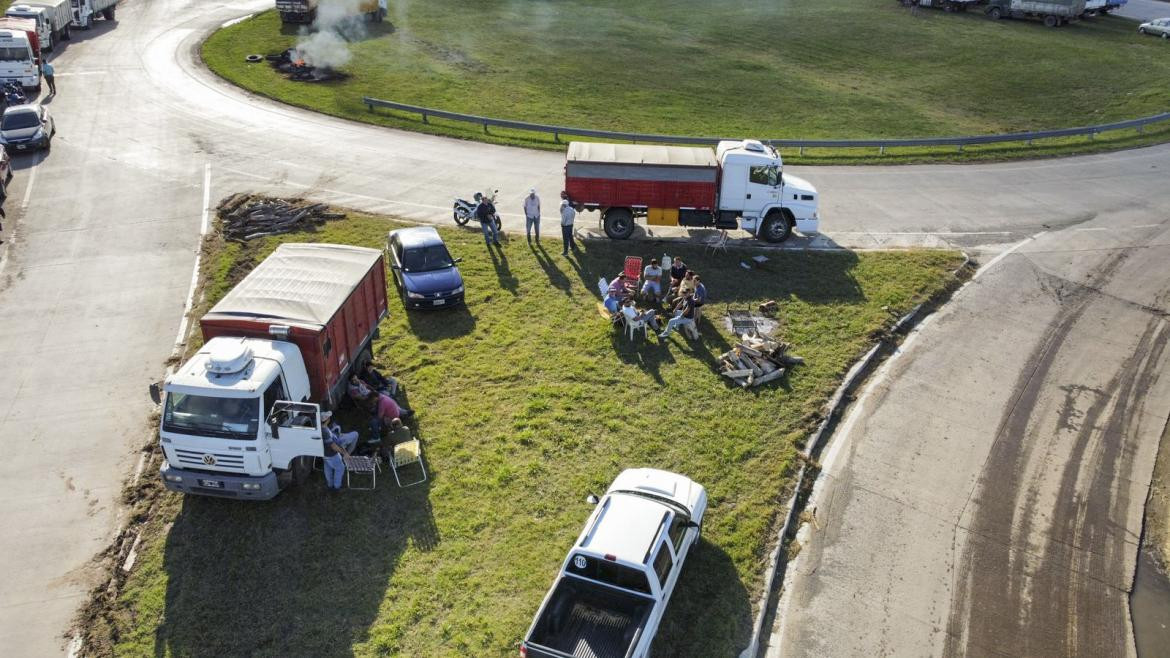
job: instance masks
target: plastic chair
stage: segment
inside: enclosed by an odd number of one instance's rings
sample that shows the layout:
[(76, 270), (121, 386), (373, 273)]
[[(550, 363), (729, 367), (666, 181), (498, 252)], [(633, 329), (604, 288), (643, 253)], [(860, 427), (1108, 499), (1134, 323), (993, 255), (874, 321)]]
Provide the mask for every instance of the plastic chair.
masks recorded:
[[(427, 477), (421, 451), (421, 442), (417, 438), (410, 441), (399, 443), (394, 446), (390, 461), (392, 471), (399, 487), (409, 487), (426, 481)], [(403, 467), (411, 464), (418, 464), (421, 474), (421, 478), (404, 485), (400, 477), (399, 470)]]
[(630, 340), (633, 340), (635, 332), (639, 329), (643, 331), (643, 338), (645, 341), (648, 324), (645, 319), (637, 320), (633, 320), (626, 318), (624, 323), (626, 327), (626, 332)]

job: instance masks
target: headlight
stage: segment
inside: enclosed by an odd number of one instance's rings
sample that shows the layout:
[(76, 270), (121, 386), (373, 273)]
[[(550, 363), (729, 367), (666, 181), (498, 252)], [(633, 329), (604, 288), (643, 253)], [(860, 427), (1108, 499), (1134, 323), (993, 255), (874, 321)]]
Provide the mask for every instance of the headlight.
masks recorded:
[(262, 486), (258, 483), (250, 483), (244, 482), (246, 483), (242, 483), (242, 488), (245, 490), (260, 490)]
[(168, 474), (165, 477), (166, 481), (178, 483), (182, 482), (182, 477), (178, 475)]
[(451, 294), (459, 294), (464, 292), (464, 286), (460, 285), (451, 292)]
[(407, 297), (413, 299), (421, 299), (425, 298), (425, 296), (421, 294), (413, 292), (407, 292)]
[(34, 134), (32, 138), (34, 140), (39, 140), (44, 138), (45, 134), (44, 129), (42, 128), (37, 130)]

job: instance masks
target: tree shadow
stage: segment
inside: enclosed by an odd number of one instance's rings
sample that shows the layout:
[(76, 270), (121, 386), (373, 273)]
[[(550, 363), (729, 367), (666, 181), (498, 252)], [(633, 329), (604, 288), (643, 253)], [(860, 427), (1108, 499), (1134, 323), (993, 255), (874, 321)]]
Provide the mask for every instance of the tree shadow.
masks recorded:
[(534, 243), (530, 242), (529, 247), (541, 268), (545, 273), (551, 285), (555, 288), (562, 291), (567, 297), (572, 297), (572, 284), (570, 280), (555, 263), (550, 255), (545, 249), (542, 243)]
[(430, 311), (405, 311), (407, 322), (412, 333), (421, 340), (425, 342), (431, 342), (468, 335), (475, 329), (476, 321), (465, 303), (452, 308)]
[(514, 297), (518, 296), (519, 279), (512, 272), (506, 255), (501, 248), (494, 249), (489, 246), (488, 251), (491, 258), (494, 269), (495, 268), (500, 287), (508, 292)]
[(155, 632), (155, 655), (287, 655), (352, 656), (351, 645), (367, 639), (401, 555), (410, 547), (427, 552), (440, 542), (429, 501), (430, 481), (410, 488), (396, 487), (388, 469), (381, 474), (375, 491), (326, 492), (321, 472), (315, 472), (306, 485), (290, 488), (268, 504), (188, 496), (166, 537), (163, 565), (167, 578), (164, 619)]
[[(751, 600), (729, 555), (722, 549), (701, 537), (687, 557), (675, 591), (666, 610), (653, 646), (654, 656), (707, 656), (724, 655), (728, 646), (746, 647), (749, 641), (753, 621)], [(694, 577), (701, 572), (702, 578)]]

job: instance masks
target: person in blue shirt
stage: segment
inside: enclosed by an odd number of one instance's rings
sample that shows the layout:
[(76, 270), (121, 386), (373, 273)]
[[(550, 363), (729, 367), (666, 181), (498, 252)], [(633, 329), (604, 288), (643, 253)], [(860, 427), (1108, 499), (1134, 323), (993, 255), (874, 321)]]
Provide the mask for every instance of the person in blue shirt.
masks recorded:
[(56, 90), (54, 76), (54, 68), (50, 62), (44, 61), (42, 68), (42, 73), (48, 85), (51, 95), (55, 96)]

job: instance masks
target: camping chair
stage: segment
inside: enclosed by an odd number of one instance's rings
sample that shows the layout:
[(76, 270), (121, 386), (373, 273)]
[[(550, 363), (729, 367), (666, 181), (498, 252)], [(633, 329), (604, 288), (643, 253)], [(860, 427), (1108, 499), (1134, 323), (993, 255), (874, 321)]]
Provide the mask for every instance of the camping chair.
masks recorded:
[[(426, 481), (427, 477), (421, 451), (421, 441), (416, 438), (409, 441), (402, 442), (394, 445), (390, 460), (391, 468), (399, 487), (409, 487)], [(417, 463), (421, 473), (421, 478), (403, 485), (399, 472), (402, 467)]]
[[(349, 455), (343, 456), (346, 472), (346, 484), (348, 488), (358, 490), (372, 490), (376, 488), (376, 478), (379, 467), (376, 459), (366, 456), (358, 456)], [(352, 478), (353, 474), (370, 476), (370, 486), (366, 486), (358, 487), (353, 485)]]
[(633, 287), (636, 290), (642, 274), (642, 258), (638, 256), (627, 256), (625, 260), (623, 272), (626, 276), (628, 281), (633, 281)]
[(719, 251), (727, 252), (727, 248), (728, 234), (727, 230), (720, 230), (718, 234), (708, 239), (705, 244), (705, 252), (708, 248), (713, 254)]

